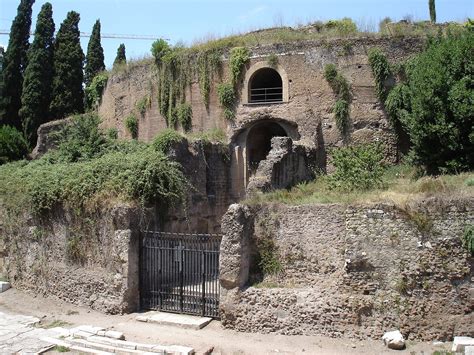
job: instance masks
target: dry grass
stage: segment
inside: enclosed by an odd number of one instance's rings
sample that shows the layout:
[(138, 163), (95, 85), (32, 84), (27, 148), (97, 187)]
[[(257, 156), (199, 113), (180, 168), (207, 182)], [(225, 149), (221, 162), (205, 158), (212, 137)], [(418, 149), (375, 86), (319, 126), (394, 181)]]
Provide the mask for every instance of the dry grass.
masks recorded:
[(268, 193), (255, 195), (243, 202), (250, 205), (265, 203), (280, 203), (292, 205), (299, 205), (321, 203), (341, 203), (345, 204), (362, 203), (388, 202), (404, 208), (410, 201), (433, 196), (449, 198), (460, 197), (474, 197), (474, 172), (455, 175), (445, 175), (437, 177), (423, 177), (417, 179), (415, 169), (405, 166), (396, 166), (388, 169), (384, 177), (385, 188), (363, 191), (342, 192), (329, 189), (326, 176), (322, 176), (311, 182), (299, 184), (290, 190), (278, 190)]

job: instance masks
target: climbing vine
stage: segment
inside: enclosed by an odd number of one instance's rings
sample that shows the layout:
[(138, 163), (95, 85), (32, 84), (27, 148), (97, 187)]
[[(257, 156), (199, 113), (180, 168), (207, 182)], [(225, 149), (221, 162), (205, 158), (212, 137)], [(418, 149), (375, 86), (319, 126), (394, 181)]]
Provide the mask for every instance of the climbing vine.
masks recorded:
[(250, 60), (250, 53), (248, 49), (244, 47), (236, 47), (230, 50), (229, 64), (231, 75), (231, 81), (234, 86), (236, 86), (244, 68), (246, 63)]
[(385, 101), (390, 90), (386, 85), (386, 81), (392, 76), (390, 65), (385, 54), (378, 48), (374, 48), (369, 51), (368, 55), (368, 59), (375, 79), (376, 91), (378, 97), (381, 102), (385, 102)]
[(218, 85), (217, 90), (219, 102), (224, 109), (224, 118), (231, 120), (235, 117), (234, 109), (235, 101), (236, 98), (234, 86), (230, 83), (222, 83)]
[(209, 105), (209, 97), (211, 85), (211, 82), (214, 76), (214, 74), (219, 73), (222, 64), (221, 61), (222, 52), (218, 49), (211, 49), (198, 53), (197, 57), (198, 79), (201, 95), (207, 108)]
[(349, 107), (351, 99), (350, 89), (350, 85), (348, 81), (342, 74), (338, 72), (336, 66), (333, 64), (327, 64), (324, 69), (324, 76), (327, 81), (336, 95), (337, 99), (333, 110), (335, 117), (336, 122), (336, 126), (344, 137), (347, 133), (348, 123), (349, 119), (350, 111)]

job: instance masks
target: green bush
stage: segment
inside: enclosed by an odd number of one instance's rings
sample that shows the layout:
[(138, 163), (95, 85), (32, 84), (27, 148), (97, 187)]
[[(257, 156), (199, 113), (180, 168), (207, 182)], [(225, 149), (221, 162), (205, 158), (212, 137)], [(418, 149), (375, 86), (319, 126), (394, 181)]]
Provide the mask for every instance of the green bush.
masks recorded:
[(138, 111), (142, 117), (144, 116), (147, 110), (151, 105), (151, 97), (148, 95), (146, 95), (140, 99), (136, 104), (136, 107)]
[(152, 54), (155, 59), (156, 64), (161, 64), (162, 60), (163, 57), (169, 53), (171, 49), (170, 48), (169, 44), (163, 39), (159, 39), (154, 42), (153, 42), (151, 50)]
[(177, 117), (178, 121), (182, 127), (186, 132), (192, 129), (192, 106), (188, 103), (183, 103), (176, 107), (177, 113)]
[(117, 128), (113, 127), (108, 129), (107, 128), (106, 134), (107, 138), (111, 140), (115, 140), (118, 139), (118, 132)]
[(340, 20), (331, 20), (325, 23), (325, 28), (331, 30), (335, 30), (337, 34), (342, 35), (340, 36), (345, 36), (357, 33), (358, 32), (357, 27), (357, 26), (352, 19), (346, 17)]
[(157, 151), (167, 154), (173, 145), (182, 141), (186, 138), (173, 129), (165, 129), (158, 134), (155, 138), (152, 144), (153, 148)]
[(125, 126), (131, 135), (133, 139), (136, 139), (138, 136), (138, 122), (137, 118), (133, 115), (129, 115), (125, 120)]
[(353, 146), (336, 149), (332, 152), (332, 163), (335, 167), (335, 171), (329, 178), (329, 184), (330, 188), (343, 191), (366, 190), (383, 187), (383, 176), (384, 172), (383, 155), (382, 149), (379, 145), (371, 144), (365, 145)]
[(474, 60), (472, 53), (474, 46), (474, 33), (464, 33), (441, 38), (433, 39), (426, 50), (413, 58), (406, 66), (406, 94), (397, 97), (404, 109), (396, 112), (396, 117), (403, 125), (410, 138), (412, 149), (411, 153), (415, 163), (423, 167), (427, 173), (434, 174), (467, 171), (474, 169), (474, 137), (473, 130), (474, 110), (474, 85), (472, 79)]
[(332, 86), (332, 85), (335, 81), (335, 79), (338, 73), (337, 68), (335, 64), (330, 63), (330, 64), (325, 65), (324, 70), (324, 77), (328, 83)]
[(86, 109), (94, 109), (99, 105), (102, 98), (102, 95), (108, 81), (108, 74), (104, 72), (96, 75), (92, 80), (91, 84), (85, 88)]
[(22, 134), (18, 130), (13, 127), (6, 125), (2, 125), (4, 126), (0, 126), (0, 165), (8, 162), (24, 158), (28, 152), (28, 145)]
[(95, 113), (79, 115), (73, 117), (71, 122), (53, 136), (57, 143), (57, 149), (48, 155), (49, 159), (54, 160), (54, 162), (74, 162), (93, 159), (103, 154), (107, 142), (104, 133), (99, 129), (100, 119)]

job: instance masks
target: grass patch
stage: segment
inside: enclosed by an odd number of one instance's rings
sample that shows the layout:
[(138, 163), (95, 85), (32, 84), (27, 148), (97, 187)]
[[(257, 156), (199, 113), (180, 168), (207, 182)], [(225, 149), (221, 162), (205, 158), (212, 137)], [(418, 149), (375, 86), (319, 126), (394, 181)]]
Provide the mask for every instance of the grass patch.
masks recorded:
[(225, 144), (227, 141), (227, 137), (225, 133), (222, 129), (216, 128), (207, 131), (199, 132), (198, 132), (188, 135), (188, 137), (191, 141), (195, 141), (200, 140), (205, 142), (214, 143), (221, 143)]
[(64, 352), (69, 352), (70, 350), (71, 349), (66, 346), (58, 345), (56, 345), (53, 349), (54, 351), (61, 352), (61, 353)]
[(44, 323), (40, 323), (38, 326), (39, 328), (48, 329), (54, 328), (57, 327), (63, 327), (70, 326), (73, 324), (68, 322), (60, 320), (55, 320), (48, 322)]
[(383, 202), (395, 203), (400, 206), (405, 206), (408, 201), (424, 197), (435, 196), (444, 196), (448, 198), (468, 196), (474, 196), (474, 187), (468, 185), (463, 182), (474, 178), (474, 173), (464, 173), (456, 175), (443, 175), (436, 177), (425, 177), (417, 178), (418, 172), (416, 168), (405, 165), (388, 167), (381, 179), (384, 186), (366, 190), (354, 190), (343, 193), (336, 189), (331, 189), (328, 175), (319, 176), (313, 181), (299, 184), (289, 190), (284, 189), (262, 194), (257, 194), (242, 202), (251, 205), (266, 203), (280, 203), (292, 205), (300, 205), (322, 203), (341, 203), (345, 204)]

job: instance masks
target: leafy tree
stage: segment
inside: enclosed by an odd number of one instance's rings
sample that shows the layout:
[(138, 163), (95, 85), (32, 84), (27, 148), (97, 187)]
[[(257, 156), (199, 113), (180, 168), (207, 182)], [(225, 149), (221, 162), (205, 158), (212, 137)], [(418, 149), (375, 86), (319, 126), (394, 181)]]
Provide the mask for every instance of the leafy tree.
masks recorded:
[(412, 146), (411, 153), (415, 163), (422, 165), (429, 174), (449, 173), (474, 169), (474, 80), (474, 58), (472, 54), (474, 47), (474, 32), (433, 40), (425, 51), (414, 58), (406, 66), (407, 82), (392, 92), (386, 105), (391, 115), (401, 122), (409, 135)]
[(117, 54), (113, 64), (113, 66), (115, 66), (119, 64), (125, 64), (126, 62), (126, 56), (125, 45), (121, 43), (117, 50)]
[(53, 71), (53, 49), (55, 25), (52, 16), (52, 5), (46, 2), (42, 7), (37, 19), (35, 37), (28, 54), (28, 65), (25, 72), (22, 94), (21, 98), (22, 104), (20, 111), (24, 135), (32, 147), (35, 145), (37, 128), (48, 119)]
[(78, 24), (81, 16), (76, 12), (70, 11), (61, 25), (56, 38), (54, 52), (54, 72), (52, 94), (52, 100), (50, 108), (53, 117), (59, 119), (75, 113), (82, 113), (84, 108), (83, 97), (83, 70), (84, 54), (80, 45), (80, 34)]
[(23, 136), (18, 130), (13, 127), (6, 125), (2, 125), (4, 126), (0, 126), (0, 165), (6, 163), (10, 161), (17, 160), (25, 157), (28, 151), (28, 147), (26, 142)]
[(436, 23), (436, 15), (435, 0), (429, 0), (429, 6), (430, 18), (432, 23)]
[(88, 45), (87, 53), (86, 58), (85, 73), (84, 78), (86, 86), (90, 85), (94, 77), (101, 71), (105, 70), (104, 57), (103, 49), (101, 45), (101, 36), (100, 32), (101, 28), (100, 20), (97, 20), (94, 25), (90, 39)]
[(5, 54), (2, 72), (2, 95), (0, 98), (0, 121), (4, 124), (9, 124), (19, 129), (21, 128), (21, 124), (18, 113), (21, 106), (21, 93), (23, 82), (23, 74), (27, 64), (27, 53), (29, 45), (29, 36), (31, 24), (32, 6), (35, 0), (21, 0), (20, 4), (18, 7), (17, 14), (11, 26), (10, 35), (8, 46)]
[(151, 50), (153, 56), (154, 56), (156, 64), (160, 65), (162, 61), (162, 58), (171, 51), (171, 49), (168, 43), (163, 39), (159, 39), (154, 42), (153, 42)]

